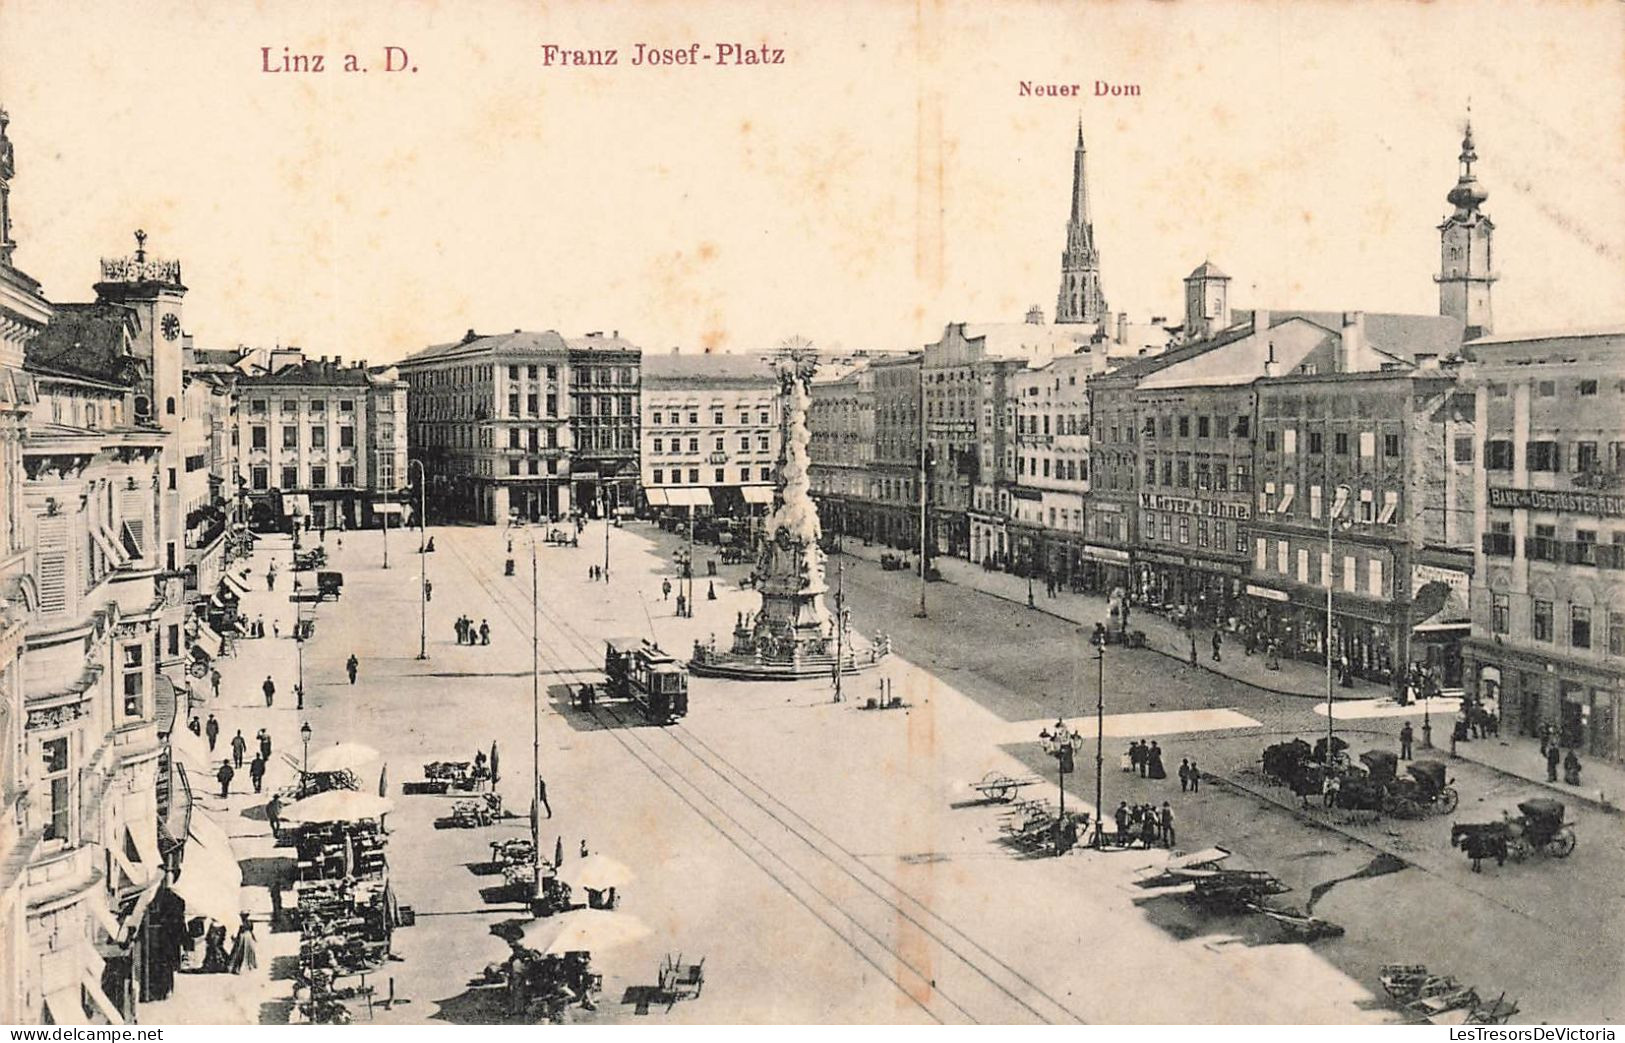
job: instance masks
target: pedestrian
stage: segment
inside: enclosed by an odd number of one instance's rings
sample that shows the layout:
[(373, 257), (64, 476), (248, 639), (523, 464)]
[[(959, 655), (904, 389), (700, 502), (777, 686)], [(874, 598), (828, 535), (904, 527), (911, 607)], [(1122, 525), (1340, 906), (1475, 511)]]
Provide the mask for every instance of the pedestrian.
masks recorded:
[(1161, 780), (1166, 779), (1166, 773), (1163, 762), (1162, 752), (1157, 742), (1153, 741), (1148, 754), (1148, 763), (1147, 777), (1153, 780)]
[(220, 730), (220, 726), (215, 716), (211, 713), (204, 728), (210, 752), (212, 753), (215, 749)]
[(221, 786), (220, 796), (225, 799), (229, 794), (229, 789), (234, 773), (231, 762), (223, 759), (221, 765), (217, 772), (217, 779)]
[(423, 585), (425, 601), (432, 601), (432, 592), (433, 586), (431, 581), (425, 580)]
[(580, 857), (584, 859), (589, 856), (589, 849), (586, 840), (583, 838), (580, 842), (579, 851)]
[(1114, 814), (1117, 833), (1116, 842), (1119, 847), (1127, 846), (1128, 840), (1130, 815), (1126, 801), (1121, 801)]
[(1211, 643), (1212, 647), (1212, 662), (1221, 662), (1221, 647), (1222, 641), (1221, 632), (1216, 629), (1213, 634)]
[(1093, 635), (1091, 639), (1093, 644), (1098, 647), (1104, 647), (1107, 641), (1105, 624), (1098, 621), (1096, 622)]
[(280, 639), (280, 620), (273, 620), (272, 628), (273, 632), (273, 639)]
[(256, 738), (257, 738), (260, 755), (268, 762), (272, 752), (272, 741), (269, 732), (263, 726), (258, 732)]
[(276, 687), (270, 675), (267, 675), (262, 685), (262, 689), (267, 707), (273, 706)]
[(1412, 725), (1408, 720), (1402, 727), (1399, 734), (1400, 744), (1400, 760), (1411, 760), (1414, 734)]
[(714, 585), (714, 581), (708, 581), (708, 592), (707, 597), (709, 601), (716, 601), (716, 593)]
[(480, 644), (487, 647), (490, 643), (490, 629), (487, 621), (482, 619), (479, 629), (480, 637)]
[(254, 626), (254, 636), (257, 638), (263, 638), (265, 633), (264, 619), (262, 614), (257, 614)]
[(553, 816), (547, 794), (547, 789), (545, 780), (538, 778), (538, 797), (542, 807), (545, 809), (547, 818), (551, 819)]
[(662, 588), (663, 600), (669, 600), (672, 588), (669, 578), (662, 581)]
[(274, 590), (276, 573), (274, 567), (268, 569), (266, 574), (267, 590), (270, 591)]
[(596, 581), (596, 567), (589, 565), (588, 571), (589, 581)]
[(247, 747), (246, 741), (239, 728), (231, 741), (230, 746), (234, 767), (239, 768), (243, 767), (243, 762)]
[(348, 658), (346, 662), (346, 669), (349, 681), (352, 686), (356, 683), (359, 665), (358, 657), (353, 653)]
[(1571, 786), (1579, 786), (1582, 766), (1575, 749), (1570, 749), (1563, 760), (1564, 774), (1564, 782)]
[(210, 678), (213, 696), (218, 699), (220, 692), (220, 685), (222, 677), (218, 669), (211, 669)]
[(1147, 851), (1156, 846), (1161, 833), (1160, 823), (1154, 805), (1143, 805), (1141, 812), (1141, 833)]
[(463, 621), (460, 616), (454, 623), (454, 629), (457, 642), (460, 646), (463, 642)]
[(266, 767), (266, 762), (262, 755), (256, 754), (250, 764), (249, 771), (254, 794), (261, 794)]
[(1190, 764), (1189, 778), (1190, 780), (1190, 791), (1194, 793), (1198, 792), (1201, 777), (1199, 769), (1196, 762), (1193, 759)]
[(686, 615), (686, 603), (685, 596), (679, 592), (676, 599), (676, 615), (682, 617)]
[(1188, 758), (1182, 758), (1178, 771), (1178, 775), (1180, 782), (1182, 792), (1187, 792), (1189, 789), (1189, 783), (1190, 767)]
[(1197, 667), (1197, 645), (1194, 630), (1194, 626), (1188, 630), (1189, 640), (1189, 665), (1193, 667)]
[(1138, 740), (1138, 750), (1137, 769), (1140, 777), (1144, 778), (1148, 776), (1149, 762), (1149, 748), (1145, 740)]
[(234, 974), (239, 974), (246, 970), (253, 970), (257, 968), (257, 954), (254, 941), (255, 937), (249, 914), (245, 912), (241, 914), (241, 921), (229, 959), (229, 971)]
[(202, 732), (202, 726), (200, 720), (197, 716), (193, 715), (188, 722), (188, 730), (195, 736), (201, 736)]
[(274, 842), (280, 831), (280, 815), (282, 807), (280, 794), (274, 794), (266, 806), (267, 818)]
[(1164, 801), (1161, 807), (1160, 819), (1162, 842), (1165, 847), (1172, 848), (1175, 840), (1174, 815), (1168, 802)]
[(1540, 753), (1543, 757), (1547, 755), (1549, 747), (1552, 741), (1552, 726), (1549, 721), (1541, 726), (1539, 733), (1539, 743)]

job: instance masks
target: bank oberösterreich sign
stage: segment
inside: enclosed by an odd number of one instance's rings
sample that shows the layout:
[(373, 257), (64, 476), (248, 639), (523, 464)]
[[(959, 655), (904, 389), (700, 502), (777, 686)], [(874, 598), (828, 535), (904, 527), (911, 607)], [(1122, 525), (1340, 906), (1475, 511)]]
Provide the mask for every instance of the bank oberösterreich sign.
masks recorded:
[(1625, 495), (1589, 492), (1545, 490), (1505, 487), (1492, 487), (1488, 490), (1490, 506), (1495, 508), (1520, 509), (1600, 516), (1625, 517)]
[(1244, 502), (1234, 502), (1203, 500), (1146, 493), (1139, 493), (1140, 509), (1164, 511), (1177, 514), (1188, 514), (1229, 519), (1246, 520), (1250, 519), (1250, 505)]

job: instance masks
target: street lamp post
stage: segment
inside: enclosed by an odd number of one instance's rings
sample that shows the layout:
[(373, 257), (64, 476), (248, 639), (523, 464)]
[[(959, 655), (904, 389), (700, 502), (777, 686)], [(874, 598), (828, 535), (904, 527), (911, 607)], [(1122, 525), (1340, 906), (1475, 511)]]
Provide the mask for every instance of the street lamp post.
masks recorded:
[(604, 555), (603, 578), (607, 585), (610, 575), (610, 511), (605, 498), (602, 483), (599, 487), (600, 508), (605, 527), (604, 534)]
[(837, 565), (837, 587), (835, 596), (836, 614), (836, 652), (833, 677), (834, 691), (833, 701), (839, 702), (843, 701), (842, 680), (844, 664), (846, 621), (844, 607), (844, 562)]
[[(389, 567), (387, 534), (388, 532), (388, 524), (389, 510), (382, 512), (383, 546), (383, 560), (382, 567), (387, 570)], [(392, 506), (386, 501), (385, 506)]]
[(419, 554), (420, 558), (420, 647), (417, 660), (426, 660), (426, 605), (428, 589), (426, 575), (426, 473), (422, 460), (412, 459), (407, 466), (409, 474), (413, 466), (418, 467), (420, 508), (419, 512), (420, 540)]
[(308, 773), (308, 753), (312, 735), (312, 729), (308, 720), (301, 725), (300, 734), (303, 743), (304, 753), (301, 775), (305, 777), (301, 779), (300, 794), (304, 795)]
[(1334, 721), (1332, 634), (1334, 606), (1331, 570), (1334, 559), (1334, 534), (1337, 520), (1350, 496), (1350, 488), (1345, 485), (1338, 485), (1335, 490), (1331, 502), (1326, 505), (1327, 516), (1326, 543), (1326, 575), (1322, 577), (1326, 585), (1326, 621), (1323, 645), (1324, 649), (1328, 727), (1325, 760), (1325, 769), (1329, 773), (1333, 755)]
[(303, 621), (303, 599), (301, 589), (302, 585), (300, 575), (296, 573), (293, 580), (294, 600), (296, 608), (293, 637), (296, 643), (297, 672), (296, 695), (296, 709), (302, 710), (304, 706), (304, 678), (303, 647), (305, 636)]
[(1095, 806), (1095, 827), (1093, 846), (1098, 849), (1103, 846), (1102, 833), (1102, 817), (1104, 813), (1103, 798), (1103, 732), (1104, 688), (1104, 639), (1097, 646), (1096, 660), (1097, 664), (1097, 740)]
[(530, 532), (532, 575), (532, 665), (533, 743), (532, 795), (531, 814), (533, 863), (533, 876), (532, 895), (533, 901), (542, 897), (541, 852), (539, 834), (540, 796), (539, 749), (540, 690), (539, 677), (539, 581), (534, 527)]
[(1081, 736), (1075, 731), (1068, 731), (1064, 721), (1059, 717), (1054, 725), (1041, 731), (1040, 738), (1046, 752), (1057, 759), (1060, 794), (1060, 807), (1056, 833), (1055, 852), (1057, 856), (1064, 854), (1067, 823), (1065, 808), (1065, 776), (1074, 769), (1074, 754), (1081, 742)]

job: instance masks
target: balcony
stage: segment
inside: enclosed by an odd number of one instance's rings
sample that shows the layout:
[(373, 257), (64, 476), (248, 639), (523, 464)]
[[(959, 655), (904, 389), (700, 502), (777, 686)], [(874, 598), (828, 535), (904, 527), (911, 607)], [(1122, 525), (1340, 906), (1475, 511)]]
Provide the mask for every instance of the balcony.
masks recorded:
[(1482, 548), (1485, 555), (1504, 557), (1513, 557), (1516, 552), (1516, 541), (1513, 533), (1489, 532), (1482, 536)]
[(1564, 541), (1563, 546), (1563, 559), (1565, 564), (1594, 566), (1598, 565), (1598, 543), (1592, 542)]
[(1563, 549), (1562, 542), (1552, 537), (1535, 536), (1526, 538), (1525, 549), (1526, 557), (1530, 560), (1557, 563), (1563, 561)]
[(1615, 543), (1611, 544), (1593, 544), (1596, 559), (1595, 563), (1599, 568), (1617, 570), (1625, 570), (1625, 544)]

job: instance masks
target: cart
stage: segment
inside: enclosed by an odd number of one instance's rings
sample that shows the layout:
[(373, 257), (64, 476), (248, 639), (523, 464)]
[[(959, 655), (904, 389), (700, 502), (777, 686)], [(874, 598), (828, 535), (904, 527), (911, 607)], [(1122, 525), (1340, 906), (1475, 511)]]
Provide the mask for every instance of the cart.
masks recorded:
[(1402, 818), (1422, 818), (1429, 814), (1449, 814), (1459, 806), (1459, 795), (1450, 782), (1445, 763), (1432, 760), (1419, 760), (1408, 765), (1409, 778), (1396, 777), (1389, 782), (1383, 810), (1387, 813)]
[(1013, 800), (1020, 788), (1038, 783), (1042, 781), (1033, 775), (1017, 778), (993, 769), (984, 775), (980, 781), (969, 784), (971, 788), (982, 794), (986, 801), (994, 803), (1008, 803)]
[(659, 991), (671, 1004), (683, 999), (696, 998), (702, 993), (705, 978), (703, 957), (696, 963), (685, 963), (683, 953), (667, 954), (663, 961), (658, 980)]
[(330, 571), (320, 571), (317, 575), (319, 600), (337, 600), (341, 596), (344, 579), (342, 572)]

